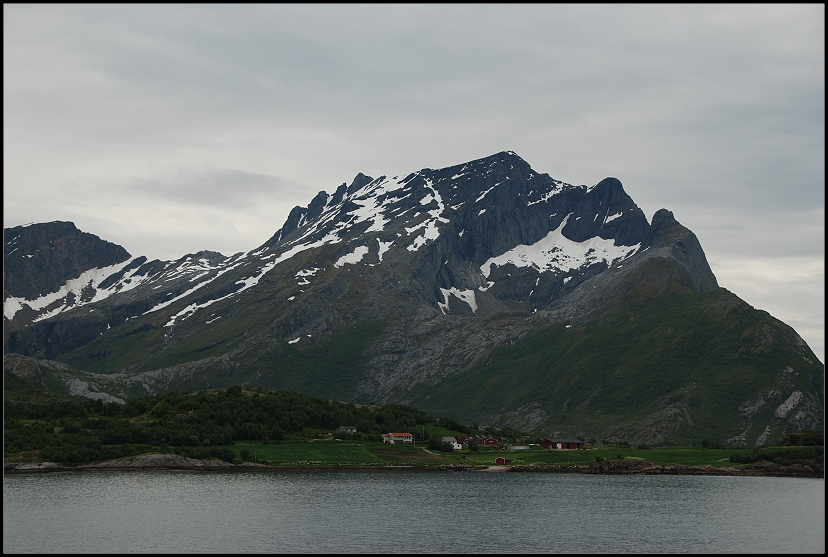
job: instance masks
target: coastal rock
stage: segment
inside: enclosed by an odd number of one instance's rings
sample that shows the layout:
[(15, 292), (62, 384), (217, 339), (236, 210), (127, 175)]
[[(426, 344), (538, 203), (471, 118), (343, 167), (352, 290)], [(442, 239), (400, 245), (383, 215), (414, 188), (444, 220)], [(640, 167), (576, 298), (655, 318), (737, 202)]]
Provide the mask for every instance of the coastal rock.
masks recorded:
[(65, 468), (58, 463), (50, 462), (20, 463), (21, 462), (6, 462), (4, 465), (4, 472), (16, 471), (25, 472), (52, 471)]
[(79, 466), (75, 469), (128, 469), (132, 468), (151, 469), (182, 469), (205, 468), (221, 468), (234, 467), (234, 465), (221, 460), (213, 459), (193, 459), (171, 454), (145, 454), (132, 457), (111, 460), (89, 465)]
[(475, 465), (453, 464), (445, 464), (434, 467), (437, 469), (444, 471), (454, 471), (456, 472), (473, 471), (486, 469), (488, 467), (481, 465)]
[(824, 478), (824, 465), (814, 462), (781, 465), (770, 462), (760, 462), (737, 467), (725, 466), (719, 467), (710, 465), (694, 466), (670, 463), (663, 463), (626, 459), (608, 459), (586, 465), (538, 465), (540, 464), (512, 466), (509, 471), (514, 472), (578, 473), (583, 474), (628, 475), (705, 475), (728, 476), (763, 476)]

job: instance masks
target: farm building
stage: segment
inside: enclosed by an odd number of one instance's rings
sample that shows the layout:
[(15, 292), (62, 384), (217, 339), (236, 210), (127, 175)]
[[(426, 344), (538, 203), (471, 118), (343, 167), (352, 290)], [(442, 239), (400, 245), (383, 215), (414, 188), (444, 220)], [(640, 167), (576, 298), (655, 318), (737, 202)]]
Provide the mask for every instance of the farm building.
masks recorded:
[(548, 450), (567, 450), (576, 449), (585, 450), (585, 443), (577, 439), (546, 439), (541, 442), (541, 445)]
[(383, 435), (383, 439), (384, 443), (389, 444), (413, 443), (414, 439), (413, 435), (409, 433), (388, 433)]
[(500, 444), (500, 440), (490, 435), (484, 436), (462, 435), (456, 440), (463, 445), (467, 445), (471, 442), (475, 443), (479, 446), (497, 446)]
[(502, 457), (497, 457), (495, 460), (495, 464), (507, 464), (509, 463), (511, 459), (509, 459)]
[(452, 449), (455, 450), (461, 450), (462, 446), (455, 437), (442, 437), (442, 442), (451, 445)]

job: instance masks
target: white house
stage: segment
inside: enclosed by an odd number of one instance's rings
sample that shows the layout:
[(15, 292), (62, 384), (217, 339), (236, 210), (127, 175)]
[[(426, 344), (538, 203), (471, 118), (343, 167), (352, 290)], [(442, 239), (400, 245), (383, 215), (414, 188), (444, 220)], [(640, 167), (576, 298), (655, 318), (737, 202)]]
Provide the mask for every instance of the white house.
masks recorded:
[(414, 438), (412, 434), (408, 433), (387, 433), (383, 435), (383, 439), (384, 443), (389, 444), (410, 443), (414, 443)]
[(451, 445), (453, 450), (460, 450), (462, 449), (462, 445), (458, 442), (456, 438), (452, 437), (442, 437), (442, 441)]

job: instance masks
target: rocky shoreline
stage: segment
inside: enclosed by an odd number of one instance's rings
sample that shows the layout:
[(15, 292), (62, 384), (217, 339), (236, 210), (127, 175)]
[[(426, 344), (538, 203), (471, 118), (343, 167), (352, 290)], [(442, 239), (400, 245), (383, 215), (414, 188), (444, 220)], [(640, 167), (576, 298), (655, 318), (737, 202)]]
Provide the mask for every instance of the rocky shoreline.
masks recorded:
[(727, 476), (760, 476), (824, 478), (824, 465), (815, 462), (799, 463), (784, 465), (764, 461), (745, 465), (739, 467), (695, 466), (632, 460), (618, 460), (610, 459), (585, 465), (566, 466), (556, 465), (524, 465), (511, 466), (509, 472), (569, 473), (617, 475), (704, 475)]
[(137, 456), (72, 467), (50, 462), (4, 462), (4, 474), (79, 471), (95, 472), (114, 471), (224, 471), (313, 470), (451, 471), (458, 472), (484, 471), (528, 473), (560, 473), (622, 475), (705, 475), (728, 476), (760, 476), (824, 478), (824, 464), (812, 462), (783, 465), (767, 462), (760, 462), (737, 467), (695, 466), (651, 462), (635, 460), (620, 460), (610, 459), (585, 465), (528, 465), (496, 466), (451, 464), (431, 466), (371, 465), (300, 465), (268, 466), (249, 462), (237, 465), (214, 459), (193, 459), (171, 454), (146, 454)]
[(4, 463), (4, 473), (36, 473), (78, 471), (89, 472), (116, 471), (248, 471), (283, 470), (391, 470), (396, 471), (407, 470), (430, 471), (462, 471), (485, 470), (488, 466), (460, 465), (416, 466), (406, 465), (294, 465), (272, 466), (247, 462), (237, 465), (216, 459), (194, 459), (172, 454), (146, 454), (136, 456), (111, 460), (92, 464), (71, 467), (51, 462), (18, 462), (8, 461)]

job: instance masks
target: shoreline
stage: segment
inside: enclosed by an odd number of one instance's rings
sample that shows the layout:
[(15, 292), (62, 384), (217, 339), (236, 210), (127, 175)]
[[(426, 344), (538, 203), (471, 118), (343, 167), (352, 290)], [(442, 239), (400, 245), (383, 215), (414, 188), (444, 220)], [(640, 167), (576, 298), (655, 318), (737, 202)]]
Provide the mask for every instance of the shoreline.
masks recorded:
[(824, 465), (816, 463), (799, 463), (784, 465), (765, 461), (748, 464), (739, 467), (703, 465), (698, 466), (631, 460), (606, 460), (585, 465), (566, 466), (556, 465), (519, 465), (510, 467), (512, 472), (555, 473), (570, 473), (612, 475), (696, 475), (719, 476), (750, 476), (824, 478)]
[(824, 465), (813, 462), (784, 465), (767, 462), (759, 462), (736, 467), (696, 466), (632, 460), (608, 460), (582, 465), (475, 465), (453, 464), (429, 465), (361, 465), (335, 464), (273, 466), (251, 463), (236, 465), (218, 460), (197, 460), (169, 454), (150, 454), (72, 467), (49, 462), (31, 463), (4, 462), (4, 474), (13, 474), (67, 472), (186, 471), (214, 472), (219, 471), (233, 472), (254, 471), (329, 471), (333, 470), (350, 471), (393, 471), (521, 473), (596, 474), (601, 475), (682, 475), (749, 476), (824, 478)]

